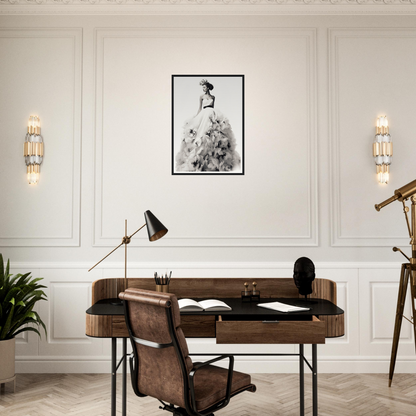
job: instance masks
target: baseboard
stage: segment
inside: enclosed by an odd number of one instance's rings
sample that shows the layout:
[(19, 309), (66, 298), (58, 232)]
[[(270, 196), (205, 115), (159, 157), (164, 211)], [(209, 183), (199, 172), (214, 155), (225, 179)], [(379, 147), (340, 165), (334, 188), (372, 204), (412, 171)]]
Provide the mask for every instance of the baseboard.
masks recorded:
[[(25, 359), (22, 360), (16, 359), (16, 373), (110, 373), (111, 369), (111, 364), (110, 359), (96, 360), (90, 360), (86, 359), (80, 360), (65, 360), (53, 359), (49, 360)], [(389, 358), (382, 359), (378, 358), (365, 360), (349, 357), (324, 357), (318, 360), (318, 373), (383, 373), (388, 374), (389, 368)], [(235, 369), (241, 371), (253, 374), (256, 373), (298, 373), (299, 369), (299, 362), (297, 358), (290, 357), (235, 357)], [(416, 360), (410, 356), (403, 359), (398, 359), (396, 363), (395, 373), (416, 373)], [(213, 357), (198, 357), (193, 360), (204, 361)], [(307, 375), (309, 369), (305, 364), (305, 371)]]

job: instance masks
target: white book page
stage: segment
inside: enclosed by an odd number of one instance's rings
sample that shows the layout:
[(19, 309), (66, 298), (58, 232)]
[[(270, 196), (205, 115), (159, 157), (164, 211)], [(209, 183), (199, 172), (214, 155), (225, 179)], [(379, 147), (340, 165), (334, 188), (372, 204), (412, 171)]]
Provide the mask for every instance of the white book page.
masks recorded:
[(185, 307), (190, 307), (200, 309), (202, 310), (204, 307), (202, 306), (196, 301), (192, 299), (184, 298), (186, 299), (182, 299), (178, 300), (179, 308), (180, 309), (187, 308)]
[(225, 309), (231, 309), (225, 302), (215, 299), (211, 299), (207, 300), (201, 301), (199, 303), (206, 311), (206, 309), (222, 307)]

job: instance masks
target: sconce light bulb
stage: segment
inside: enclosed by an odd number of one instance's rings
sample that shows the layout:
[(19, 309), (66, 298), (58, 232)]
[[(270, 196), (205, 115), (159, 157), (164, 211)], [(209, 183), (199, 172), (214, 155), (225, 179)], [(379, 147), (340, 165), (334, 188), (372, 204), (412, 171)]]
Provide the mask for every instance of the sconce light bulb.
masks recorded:
[(34, 173), (30, 173), (27, 175), (28, 179), (28, 183), (31, 185), (36, 185), (38, 183), (39, 177), (39, 175), (40, 174), (32, 172)]
[(379, 172), (378, 175), (378, 180), (380, 184), (388, 184), (389, 180), (389, 173), (387, 172)]

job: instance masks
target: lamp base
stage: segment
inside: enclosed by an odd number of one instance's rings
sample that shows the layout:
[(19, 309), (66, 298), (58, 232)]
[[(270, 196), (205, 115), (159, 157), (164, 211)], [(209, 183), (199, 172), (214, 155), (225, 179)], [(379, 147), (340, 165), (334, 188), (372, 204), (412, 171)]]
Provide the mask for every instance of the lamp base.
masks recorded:
[(123, 305), (123, 301), (121, 299), (117, 298), (112, 298), (107, 300), (109, 304), (117, 306), (121, 306)]

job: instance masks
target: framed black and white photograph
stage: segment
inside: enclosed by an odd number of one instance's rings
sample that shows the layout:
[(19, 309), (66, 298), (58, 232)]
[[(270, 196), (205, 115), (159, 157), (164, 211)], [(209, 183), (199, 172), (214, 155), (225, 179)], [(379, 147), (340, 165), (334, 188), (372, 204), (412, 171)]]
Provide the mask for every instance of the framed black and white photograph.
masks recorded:
[(211, 174), (244, 175), (244, 75), (172, 75), (172, 174)]

